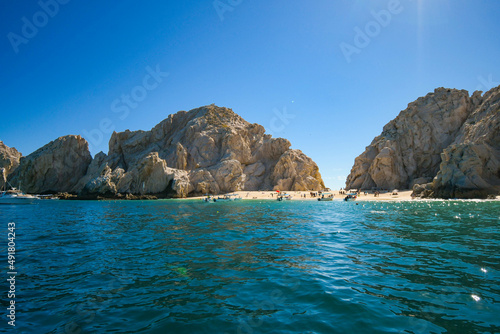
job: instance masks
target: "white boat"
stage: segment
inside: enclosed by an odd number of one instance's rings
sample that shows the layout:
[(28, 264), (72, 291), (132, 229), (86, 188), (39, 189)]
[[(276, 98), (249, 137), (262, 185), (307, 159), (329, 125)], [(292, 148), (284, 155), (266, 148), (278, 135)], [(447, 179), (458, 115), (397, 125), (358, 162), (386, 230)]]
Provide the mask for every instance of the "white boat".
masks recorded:
[(11, 190), (0, 192), (0, 204), (31, 204), (35, 201), (39, 199), (38, 198), (34, 196), (25, 194), (19, 190), (15, 188), (11, 188), (13, 189)]
[(277, 200), (280, 201), (286, 200), (290, 200), (292, 199), (292, 195), (288, 194), (280, 194), (279, 196), (278, 194)]
[(240, 200), (243, 198), (236, 194), (226, 194), (221, 197), (220, 196), (216, 198), (213, 199), (214, 202), (225, 201), (231, 201)]
[(355, 193), (351, 193), (347, 195), (344, 199), (344, 201), (355, 201), (357, 198), (357, 194)]
[(319, 199), (318, 197), (318, 201), (333, 201), (333, 194), (331, 193), (323, 193)]

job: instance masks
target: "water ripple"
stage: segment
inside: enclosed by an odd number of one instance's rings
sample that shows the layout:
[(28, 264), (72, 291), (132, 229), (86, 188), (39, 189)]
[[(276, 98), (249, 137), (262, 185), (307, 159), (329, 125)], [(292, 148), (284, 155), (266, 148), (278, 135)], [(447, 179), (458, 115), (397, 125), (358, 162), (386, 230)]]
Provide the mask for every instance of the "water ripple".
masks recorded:
[(203, 203), (199, 201), (162, 201), (84, 202), (49, 201), (26, 207), (5, 206), (0, 208), (1, 222), (15, 221), (18, 272), (16, 302), (18, 306), (16, 330), (20, 333), (67, 333), (78, 332), (129, 333), (440, 333), (450, 332), (479, 333), (500, 331), (500, 246), (499, 203), (490, 201), (359, 202), (359, 204), (336, 201), (330, 203), (249, 201), (230, 203)]

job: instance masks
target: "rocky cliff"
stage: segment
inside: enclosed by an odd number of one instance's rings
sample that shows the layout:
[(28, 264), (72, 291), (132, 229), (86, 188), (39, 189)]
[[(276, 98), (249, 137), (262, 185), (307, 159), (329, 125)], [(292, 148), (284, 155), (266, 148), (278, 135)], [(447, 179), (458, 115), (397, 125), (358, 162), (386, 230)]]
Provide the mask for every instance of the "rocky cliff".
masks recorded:
[(19, 162), (22, 156), (23, 155), (14, 148), (7, 147), (1, 140), (0, 143), (0, 189), (3, 189), (6, 183), (7, 178), (9, 174), (13, 171), (19, 166)]
[(26, 157), (21, 158), (19, 166), (9, 177), (9, 182), (14, 186), (22, 185), (22, 190), (28, 193), (43, 193), (70, 192), (85, 174), (92, 160), (86, 140), (79, 136), (70, 135), (70, 136), (61, 137), (44, 146)]
[(488, 194), (498, 192), (500, 184), (500, 171), (499, 102), (500, 86), (481, 96), (481, 92), (476, 92), (471, 96), (464, 90), (439, 88), (412, 103), (393, 120), (386, 125), (380, 135), (376, 137), (361, 155), (357, 157), (346, 183), (346, 188), (367, 189), (377, 188), (388, 189), (406, 189), (415, 187), (417, 195), (448, 198), (455, 197), (484, 197)]
[(206, 193), (217, 194), (241, 190), (321, 190), (324, 186), (318, 167), (313, 161), (299, 150), (291, 150), (289, 141), (282, 138), (272, 138), (261, 125), (249, 123), (229, 109), (211, 105), (171, 115), (149, 131), (128, 131), (113, 134), (110, 140), (108, 156), (101, 152), (91, 159), (86, 140), (78, 136), (61, 137), (21, 160), (20, 165), (9, 178), (14, 185), (22, 182), (23, 190), (30, 193), (61, 192), (77, 193), (84, 197), (93, 198), (97, 196), (114, 197), (119, 194), (154, 195), (161, 197), (184, 197)]
[(85, 195), (100, 194), (113, 195), (119, 193), (146, 194), (157, 194), (161, 196), (183, 197), (208, 193), (216, 194), (241, 190), (318, 190), (324, 187), (317, 165), (299, 150), (290, 150), (291, 142), (282, 138), (273, 138), (265, 133), (265, 129), (257, 124), (250, 124), (231, 110), (212, 105), (170, 115), (150, 131), (128, 131), (113, 134), (110, 140), (108, 156), (100, 152), (90, 166), (87, 175), (72, 189)]

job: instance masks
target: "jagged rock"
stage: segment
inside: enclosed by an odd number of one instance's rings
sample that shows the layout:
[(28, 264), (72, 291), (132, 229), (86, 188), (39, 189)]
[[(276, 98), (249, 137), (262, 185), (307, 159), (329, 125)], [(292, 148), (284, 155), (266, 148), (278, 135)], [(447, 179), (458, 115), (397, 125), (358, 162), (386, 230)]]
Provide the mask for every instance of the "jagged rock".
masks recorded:
[(359, 188), (364, 189), (377, 188), (392, 189), (397, 188), (401, 189), (414, 188), (414, 194), (426, 197), (485, 197), (491, 193), (497, 193), (500, 189), (500, 86), (489, 91), (482, 97), (480, 92), (475, 92), (471, 97), (466, 91), (460, 90), (440, 88), (410, 104), (398, 117), (386, 125), (381, 135), (376, 138), (357, 159), (346, 182), (346, 188)]
[(77, 199), (77, 195), (72, 194), (64, 192), (65, 193), (59, 193), (55, 195), (55, 197), (64, 200), (73, 200)]
[(357, 158), (346, 183), (346, 188), (363, 189), (379, 188), (386, 189), (408, 189), (412, 183), (414, 179), (422, 177), (434, 177), (438, 171), (443, 149), (450, 145), (456, 137), (461, 126), (469, 115), (472, 102), (469, 98), (467, 91), (461, 90), (438, 88), (434, 92), (418, 99), (412, 103), (393, 120), (385, 126), (381, 135), (377, 136), (361, 155)]
[[(108, 156), (101, 151), (92, 159), (88, 150), (88, 143), (79, 136), (64, 136), (50, 143), (21, 160), (19, 166), (9, 178), (15, 185), (22, 183), (24, 191), (31, 193), (65, 192), (79, 194), (81, 198), (145, 198), (146, 194), (155, 197), (184, 197), (209, 193), (215, 194), (240, 190), (270, 190), (277, 186), (282, 190), (319, 190), (324, 187), (317, 165), (300, 151), (290, 149), (291, 144), (288, 140), (267, 135), (261, 125), (249, 123), (229, 109), (212, 105), (170, 115), (150, 131), (128, 131), (113, 134), (110, 139)], [(16, 166), (16, 150), (5, 148), (10, 160), (5, 159), (5, 167), (0, 172), (0, 186), (10, 170)]]
[(0, 190), (3, 190), (6, 184), (7, 180), (7, 173), (5, 168), (0, 168)]
[(460, 132), (453, 144), (446, 148), (442, 154), (442, 161), (439, 172), (433, 182), (434, 191), (433, 196), (444, 198), (469, 198), (474, 197), (485, 198), (491, 194), (498, 194), (500, 190), (500, 86), (491, 90), (484, 95), (480, 103), (474, 110), (462, 127)]
[(430, 183), (422, 184), (415, 184), (412, 189), (413, 189), (413, 191), (412, 196), (419, 197), (428, 197), (432, 194), (433, 190), (433, 186), (432, 182), (428, 182)]
[(23, 155), (14, 148), (7, 147), (1, 140), (0, 143), (0, 190), (6, 188), (8, 175), (12, 173), (19, 165), (19, 162), (22, 156)]
[(45, 193), (70, 192), (80, 180), (87, 173), (87, 169), (92, 159), (88, 147), (88, 142), (79, 136), (69, 135), (57, 139), (44, 146), (26, 157), (21, 158), (19, 166), (9, 177), (9, 182), (14, 186), (22, 185), (22, 190), (28, 193)]
[(432, 183), (433, 179), (432, 177), (421, 177), (414, 179), (410, 185), (410, 189), (413, 189), (415, 185), (419, 185)]
[(299, 150), (290, 150), (281, 155), (281, 156), (273, 171), (272, 178), (275, 185), (274, 190), (306, 191), (312, 189), (324, 189), (324, 184), (319, 173), (319, 168), (313, 161)]
[(217, 194), (221, 193), (220, 187), (211, 174), (208, 170), (204, 169), (197, 169), (189, 172), (189, 184), (188, 193), (201, 194)]
[[(149, 194), (164, 196), (183, 197), (208, 193), (216, 194), (241, 190), (271, 190), (279, 181), (282, 190), (293, 190), (297, 189), (318, 190), (322, 189), (323, 183), (316, 164), (301, 152), (289, 150), (291, 143), (287, 140), (266, 135), (263, 126), (248, 123), (230, 109), (217, 107), (212, 105), (195, 109), (188, 112), (182, 111), (170, 116), (149, 131), (128, 131), (113, 134), (110, 140), (108, 156), (101, 155), (95, 159), (89, 168), (89, 172), (79, 186), (85, 193), (91, 190), (99, 193), (113, 191), (118, 193)], [(287, 183), (281, 179), (291, 179)]]
[(19, 166), (19, 162), (22, 156), (23, 155), (14, 148), (7, 147), (1, 140), (0, 142), (0, 168), (5, 168), (5, 174), (8, 175), (12, 172)]

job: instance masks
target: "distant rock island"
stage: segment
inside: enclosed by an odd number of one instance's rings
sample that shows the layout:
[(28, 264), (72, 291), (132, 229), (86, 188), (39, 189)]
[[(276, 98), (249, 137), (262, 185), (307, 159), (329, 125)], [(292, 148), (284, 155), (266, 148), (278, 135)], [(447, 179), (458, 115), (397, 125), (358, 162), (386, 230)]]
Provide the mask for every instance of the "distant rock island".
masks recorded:
[(14, 186), (22, 184), (22, 190), (28, 193), (63, 193), (78, 194), (80, 198), (92, 198), (103, 197), (114, 198), (131, 195), (154, 195), (158, 197), (169, 197), (180, 198), (205, 194), (218, 194), (236, 191), (275, 190), (291, 191), (320, 190), (325, 188), (317, 164), (299, 150), (290, 149), (291, 143), (284, 138), (272, 138), (261, 125), (249, 123), (230, 109), (211, 105), (187, 111), (179, 111), (166, 119), (149, 131), (127, 131), (119, 133), (114, 132), (110, 139), (108, 156), (101, 151), (92, 159), (86, 140), (79, 136), (71, 135), (58, 138), (24, 158), (14, 148), (9, 148), (0, 141), (0, 186), (7, 181)]
[(492, 194), (499, 194), (500, 188), (500, 86), (490, 90), (482, 96), (482, 92), (477, 91), (471, 96), (464, 90), (440, 88), (413, 102), (393, 120), (384, 126), (382, 133), (376, 137), (361, 155), (357, 157), (346, 182), (347, 189), (413, 189), (415, 196), (442, 198), (484, 198)]

